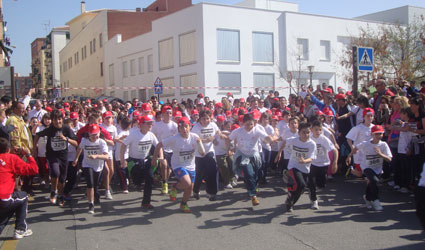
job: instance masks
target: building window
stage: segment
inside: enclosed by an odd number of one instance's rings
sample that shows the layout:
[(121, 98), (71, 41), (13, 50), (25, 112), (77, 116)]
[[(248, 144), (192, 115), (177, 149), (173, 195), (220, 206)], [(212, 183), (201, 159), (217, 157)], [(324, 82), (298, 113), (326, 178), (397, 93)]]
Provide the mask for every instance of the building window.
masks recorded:
[(139, 57), (138, 60), (138, 71), (139, 75), (142, 74), (144, 74), (144, 57)]
[(298, 56), (303, 60), (308, 60), (309, 56), (309, 52), (308, 39), (304, 39), (298, 38), (297, 40), (298, 52)]
[[(180, 76), (180, 88), (181, 86), (180, 93), (181, 95), (185, 95), (196, 94), (197, 92), (196, 88), (197, 86), (197, 74), (195, 73), (196, 74), (184, 75)], [(189, 89), (185, 89), (183, 88), (188, 88), (186, 87), (190, 87)]]
[(68, 66), (70, 70), (72, 67), (72, 57), (69, 57), (68, 60)]
[(179, 42), (180, 62), (180, 66), (182, 66), (196, 63), (196, 39), (195, 32), (191, 32), (189, 33), (183, 34), (179, 36)]
[(174, 96), (175, 94), (175, 89), (172, 87), (175, 87), (174, 82), (174, 78), (172, 77), (168, 78), (161, 79), (161, 80), (163, 84), (163, 94), (161, 96), (165, 97)]
[(110, 91), (110, 96), (114, 96), (113, 97), (115, 96), (115, 91)]
[(165, 40), (161, 41), (158, 43), (159, 49), (159, 69), (162, 70), (173, 68), (174, 64), (173, 42), (173, 38), (172, 38)]
[(148, 72), (153, 72), (153, 55), (148, 55)]
[(320, 42), (320, 60), (325, 61), (330, 61), (331, 54), (330, 51), (330, 41), (322, 40)]
[(123, 101), (128, 101), (129, 100), (128, 95), (128, 91), (124, 91), (123, 96)]
[(136, 90), (131, 90), (131, 99), (134, 100), (132, 99), (136, 98), (137, 92)]
[(103, 37), (101, 32), (99, 35), (99, 48), (102, 48), (103, 46)]
[(91, 40), (90, 43), (90, 56), (93, 52), (93, 44)]
[(222, 61), (239, 62), (240, 60), (240, 50), (239, 45), (240, 47), (239, 31), (218, 29), (217, 32), (217, 57), (218, 61)]
[(122, 64), (122, 74), (123, 78), (126, 78), (128, 76), (127, 67), (127, 61), (124, 61)]
[(254, 83), (254, 87), (257, 88), (267, 91), (270, 90), (274, 90), (275, 79), (274, 78), (274, 74), (264, 73), (254, 73), (254, 79), (253, 77)]
[(130, 60), (130, 74), (131, 76), (135, 76), (136, 68), (135, 59), (131, 59), (133, 60)]
[(93, 43), (93, 53), (96, 52), (96, 38), (94, 38), (93, 41), (92, 45)]
[(253, 35), (253, 61), (257, 63), (273, 63), (274, 54), (273, 41), (273, 33), (266, 33), (254, 32)]
[(101, 62), (100, 65), (100, 76), (103, 76), (103, 62)]
[(114, 64), (110, 64), (109, 67), (109, 86), (114, 86), (115, 84), (114, 69)]
[(241, 73), (239, 72), (219, 72), (218, 75), (219, 90), (228, 90), (232, 92), (240, 92), (241, 90)]

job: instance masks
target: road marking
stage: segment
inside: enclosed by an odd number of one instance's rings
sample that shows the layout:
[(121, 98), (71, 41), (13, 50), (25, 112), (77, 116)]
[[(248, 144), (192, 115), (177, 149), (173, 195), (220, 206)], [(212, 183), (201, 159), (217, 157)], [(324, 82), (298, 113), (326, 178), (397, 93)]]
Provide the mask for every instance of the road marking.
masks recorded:
[(18, 242), (18, 240), (5, 240), (5, 241), (2, 247), (1, 246), (1, 250), (15, 250)]

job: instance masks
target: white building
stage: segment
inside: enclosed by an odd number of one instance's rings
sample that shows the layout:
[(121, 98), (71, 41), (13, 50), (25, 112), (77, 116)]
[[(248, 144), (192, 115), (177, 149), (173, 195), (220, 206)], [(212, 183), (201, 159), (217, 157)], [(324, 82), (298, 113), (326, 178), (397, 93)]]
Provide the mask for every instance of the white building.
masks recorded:
[[(51, 51), (52, 73), (52, 84), (51, 86), (55, 88), (60, 88), (61, 84), (60, 79), (60, 73), (61, 73), (59, 53), (67, 44), (69, 41), (70, 35), (69, 31), (69, 27), (55, 27), (57, 28), (53, 28), (49, 36), (50, 36), (51, 44)], [(57, 90), (54, 94), (54, 96), (60, 96), (60, 90)]]
[(213, 99), (218, 100), (228, 92), (232, 92), (237, 97), (247, 96), (249, 91), (253, 91), (255, 87), (266, 90), (275, 89), (285, 96), (289, 95), (289, 84), (286, 80), (287, 72), (291, 72), (294, 78), (301, 83), (309, 83), (310, 76), (308, 66), (313, 65), (312, 81), (313, 85), (325, 82), (333, 86), (347, 87), (347, 83), (343, 83), (341, 75), (342, 69), (338, 63), (342, 50), (350, 43), (350, 38), (358, 35), (360, 27), (376, 27), (382, 23), (375, 21), (366, 21), (298, 13), (298, 5), (274, 0), (247, 0), (236, 6), (202, 3), (197, 4), (152, 22), (152, 31), (122, 42), (118, 34), (105, 44), (105, 88), (109, 88), (108, 94), (128, 100), (135, 97), (145, 100), (153, 94), (153, 83), (158, 76), (166, 87), (161, 98), (185, 98), (194, 98), (197, 93), (203, 93)]

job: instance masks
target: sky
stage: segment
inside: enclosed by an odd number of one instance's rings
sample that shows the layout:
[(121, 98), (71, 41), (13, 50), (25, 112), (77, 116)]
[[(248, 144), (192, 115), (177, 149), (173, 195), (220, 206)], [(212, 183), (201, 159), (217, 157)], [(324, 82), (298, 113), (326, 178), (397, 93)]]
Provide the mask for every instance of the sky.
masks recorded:
[[(10, 38), (12, 46), (16, 47), (11, 57), (11, 63), (15, 68), (15, 72), (21, 75), (29, 75), (31, 68), (31, 42), (40, 37), (45, 37), (53, 27), (65, 26), (65, 23), (80, 14), (80, 4), (81, 0), (3, 0), (3, 12), (4, 20), (7, 21), (7, 30), (6, 35)], [(340, 0), (291, 0), (287, 2), (299, 3), (299, 12), (349, 18), (407, 5), (425, 7), (425, 0), (358, 0), (354, 1)], [(151, 4), (155, 0), (86, 0), (86, 10), (103, 9), (134, 9), (138, 7), (144, 8)], [(243, 0), (192, 0), (193, 5), (200, 2), (206, 2), (232, 5)]]

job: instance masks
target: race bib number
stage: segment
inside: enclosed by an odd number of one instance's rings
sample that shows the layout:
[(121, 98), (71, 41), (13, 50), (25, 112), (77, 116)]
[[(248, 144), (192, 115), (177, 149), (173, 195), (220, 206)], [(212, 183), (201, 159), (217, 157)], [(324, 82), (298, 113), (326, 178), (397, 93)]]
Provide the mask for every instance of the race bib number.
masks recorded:
[(383, 158), (377, 155), (367, 155), (366, 158), (366, 166), (370, 168), (381, 168), (383, 164)]
[(183, 151), (179, 153), (179, 163), (185, 165), (191, 164), (192, 160), (193, 162), (194, 156), (194, 151)]
[(318, 144), (317, 145), (317, 155), (318, 157), (322, 157), (326, 156), (326, 152), (324, 147), (322, 145)]
[(143, 155), (147, 155), (149, 152), (151, 148), (152, 144), (152, 142), (150, 141), (140, 141), (138, 144), (138, 152)]
[(307, 158), (308, 150), (309, 149), (304, 148), (300, 148), (295, 146), (294, 145), (292, 149), (291, 156), (292, 158), (297, 161), (301, 159), (301, 158), (305, 159)]
[(85, 146), (84, 151), (84, 156), (88, 163), (92, 164), (97, 160), (88, 158), (88, 156), (92, 155), (96, 155), (100, 154), (100, 147), (98, 146)]
[(62, 140), (60, 137), (56, 136), (51, 139), (51, 147), (53, 151), (59, 151), (66, 150), (67, 146), (67, 145), (66, 141)]
[(207, 129), (201, 129), (201, 139), (206, 139), (212, 136), (213, 136), (213, 134), (214, 130), (211, 128)]

